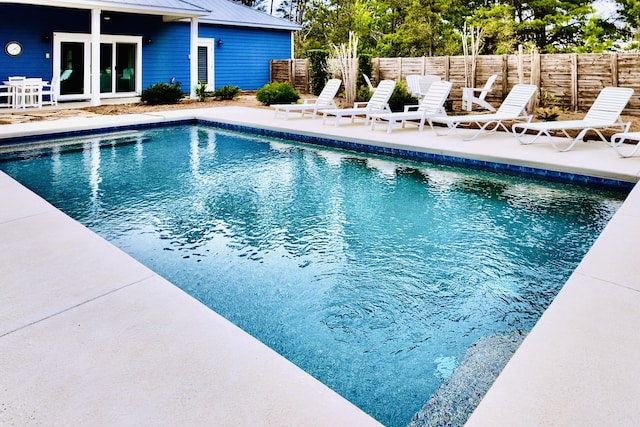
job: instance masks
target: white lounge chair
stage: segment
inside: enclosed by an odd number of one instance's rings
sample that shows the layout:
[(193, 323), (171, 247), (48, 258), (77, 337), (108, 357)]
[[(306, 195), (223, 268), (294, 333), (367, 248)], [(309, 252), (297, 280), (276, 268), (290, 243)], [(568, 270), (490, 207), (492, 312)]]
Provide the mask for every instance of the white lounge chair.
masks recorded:
[[(620, 157), (624, 157), (624, 158), (633, 156), (640, 148), (640, 132), (623, 132), (612, 135), (611, 139), (611, 143), (618, 153)], [(635, 144), (631, 144), (631, 151), (627, 152), (623, 152), (620, 148), (626, 140), (635, 141)]]
[(341, 79), (330, 79), (325, 85), (323, 89), (317, 98), (313, 98), (305, 99), (303, 103), (299, 104), (275, 104), (271, 105), (275, 110), (275, 116), (277, 119), (279, 111), (284, 113), (284, 120), (288, 120), (289, 114), (291, 111), (300, 112), (302, 117), (308, 112), (312, 112), (312, 119), (314, 119), (319, 111), (323, 109), (337, 108), (334, 99), (340, 87), (341, 83)]
[[(494, 107), (485, 100), (485, 98), (492, 89), (498, 75), (494, 74), (489, 77), (484, 87), (480, 88), (462, 88), (462, 110), (473, 111), (473, 104), (476, 104), (490, 111), (497, 111)], [(479, 92), (479, 95), (475, 95)]]
[(419, 105), (406, 105), (403, 112), (395, 112), (379, 114), (371, 114), (370, 116), (372, 123), (372, 130), (374, 130), (376, 124), (386, 120), (388, 122), (387, 129), (387, 133), (391, 133), (393, 127), (396, 122), (401, 121), (403, 128), (407, 120), (419, 120), (419, 131), (423, 130), (426, 120), (432, 127), (431, 120), (433, 117), (446, 116), (444, 104), (451, 90), (452, 86), (451, 82), (441, 80), (432, 83)]
[[(601, 140), (608, 143), (601, 131), (609, 129), (618, 129), (622, 132), (628, 132), (630, 123), (624, 123), (620, 115), (634, 92), (632, 88), (605, 87), (600, 93), (583, 119), (579, 120), (573, 120), (542, 122), (534, 122), (523, 124), (514, 124), (513, 133), (520, 143), (526, 145), (534, 143), (542, 135), (546, 135), (555, 149), (559, 151), (570, 151), (578, 141), (582, 140), (588, 131), (593, 131), (599, 136)], [(550, 131), (560, 131), (569, 141), (569, 145), (565, 148), (560, 148), (551, 136)], [(533, 139), (522, 139), (529, 130), (537, 132)], [(567, 133), (568, 130), (579, 130), (578, 135), (574, 138)]]
[(376, 89), (375, 88), (372, 83), (368, 75), (364, 74), (363, 73), (363, 77), (370, 91), (372, 92)]
[(440, 81), (442, 79), (436, 75), (421, 75), (413, 74), (406, 76), (407, 90), (414, 96), (420, 100), (425, 96), (431, 84), (436, 81)]
[[(445, 135), (457, 130), (460, 125), (467, 124), (475, 124), (480, 127), (473, 136), (464, 140), (473, 140), (486, 130), (491, 131), (497, 131), (501, 126), (505, 131), (510, 132), (503, 122), (510, 121), (521, 121), (530, 122), (532, 117), (526, 110), (527, 105), (537, 90), (537, 86), (529, 84), (516, 84), (511, 90), (501, 105), (495, 113), (437, 117), (432, 118), (432, 123), (442, 123), (447, 125), (448, 129), (444, 132), (435, 131), (439, 135)], [(491, 129), (488, 128), (493, 125)]]
[(353, 108), (323, 110), (323, 123), (324, 125), (328, 116), (335, 116), (335, 127), (339, 125), (340, 118), (345, 117), (351, 117), (351, 124), (356, 116), (365, 115), (365, 125), (367, 125), (371, 114), (389, 112), (391, 112), (388, 102), (395, 88), (396, 82), (392, 80), (384, 80), (379, 83), (372, 96), (368, 102), (356, 102)]

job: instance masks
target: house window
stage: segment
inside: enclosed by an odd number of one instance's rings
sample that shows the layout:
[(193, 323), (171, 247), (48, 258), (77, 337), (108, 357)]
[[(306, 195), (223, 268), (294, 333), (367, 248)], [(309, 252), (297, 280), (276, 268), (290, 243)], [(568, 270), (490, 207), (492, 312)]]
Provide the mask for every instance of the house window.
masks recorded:
[(198, 46), (198, 82), (208, 82), (208, 70), (209, 72), (208, 63), (208, 55), (206, 46)]
[(214, 39), (204, 38), (199, 38), (198, 41), (197, 55), (198, 59), (197, 68), (197, 78), (198, 82), (206, 82), (208, 91), (214, 91)]

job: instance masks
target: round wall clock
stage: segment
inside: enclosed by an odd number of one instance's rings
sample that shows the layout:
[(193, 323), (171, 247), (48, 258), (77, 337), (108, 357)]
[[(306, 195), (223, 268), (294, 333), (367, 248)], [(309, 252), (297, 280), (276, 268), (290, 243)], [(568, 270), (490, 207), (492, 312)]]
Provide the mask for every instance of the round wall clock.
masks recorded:
[(19, 42), (15, 41), (10, 41), (6, 43), (5, 47), (5, 51), (7, 55), (12, 56), (17, 56), (21, 54), (22, 52), (22, 46)]

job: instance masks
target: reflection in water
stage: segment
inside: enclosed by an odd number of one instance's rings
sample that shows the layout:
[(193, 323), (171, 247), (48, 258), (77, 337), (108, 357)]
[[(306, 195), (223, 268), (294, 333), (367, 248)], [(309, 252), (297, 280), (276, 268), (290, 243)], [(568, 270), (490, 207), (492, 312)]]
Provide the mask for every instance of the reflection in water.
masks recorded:
[(623, 199), (624, 195), (440, 166), (419, 164), (328, 149), (310, 149), (276, 140), (261, 141), (242, 135), (199, 126), (150, 130), (110, 146), (103, 137), (79, 150), (42, 152), (15, 162), (0, 162), (0, 167), (65, 211), (128, 252), (313, 375), (388, 426), (405, 425), (460, 360), (467, 347), (480, 338), (502, 331), (528, 330), (535, 323)]
[(100, 165), (100, 146), (99, 139), (88, 144), (87, 149), (89, 159), (89, 183), (91, 191), (91, 195), (90, 197), (92, 204), (96, 210), (99, 206), (99, 186), (102, 180), (99, 173)]

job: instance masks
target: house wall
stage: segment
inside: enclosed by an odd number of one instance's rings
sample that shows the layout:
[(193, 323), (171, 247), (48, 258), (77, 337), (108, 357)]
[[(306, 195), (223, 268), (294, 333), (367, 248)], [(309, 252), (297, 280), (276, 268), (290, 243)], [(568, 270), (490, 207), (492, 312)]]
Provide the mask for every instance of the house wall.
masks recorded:
[[(0, 81), (11, 75), (21, 75), (51, 80), (54, 68), (53, 59), (53, 32), (80, 33), (90, 34), (91, 14), (88, 10), (65, 9), (41, 6), (16, 5), (0, 3), (0, 16), (17, 18), (3, 20), (0, 31)], [(269, 82), (269, 64), (271, 59), (285, 59), (291, 56), (291, 37), (288, 31), (216, 26), (199, 22), (199, 38), (223, 39), (223, 44), (215, 47), (215, 88), (227, 85), (239, 86), (243, 90), (255, 90)], [(102, 17), (109, 16), (109, 20), (101, 19), (101, 34), (142, 36), (142, 88), (161, 82), (169, 82), (173, 79), (181, 83), (184, 91), (188, 92), (190, 88), (189, 35), (189, 23), (183, 22), (164, 23), (161, 16), (114, 13), (103, 11)], [(18, 40), (23, 46), (23, 54), (17, 57), (10, 57), (4, 53), (4, 45), (11, 40)]]
[[(46, 80), (50, 80), (53, 72), (53, 32), (90, 32), (90, 11), (74, 10), (66, 10), (62, 14), (59, 9), (48, 7), (40, 7), (0, 4), (0, 15), (4, 18), (0, 27), (0, 80), (5, 80), (9, 76), (16, 75), (30, 77), (41, 77)], [(16, 57), (10, 57), (4, 51), (5, 44), (14, 39), (23, 45), (23, 53)]]
[(222, 46), (215, 45), (215, 84), (216, 88), (228, 85), (238, 86), (243, 90), (256, 90), (268, 83), (270, 78), (269, 74), (270, 60), (275, 59), (285, 59), (291, 57), (291, 33), (287, 31), (281, 31), (232, 27), (211, 26), (201, 23), (199, 37), (221, 39)]

